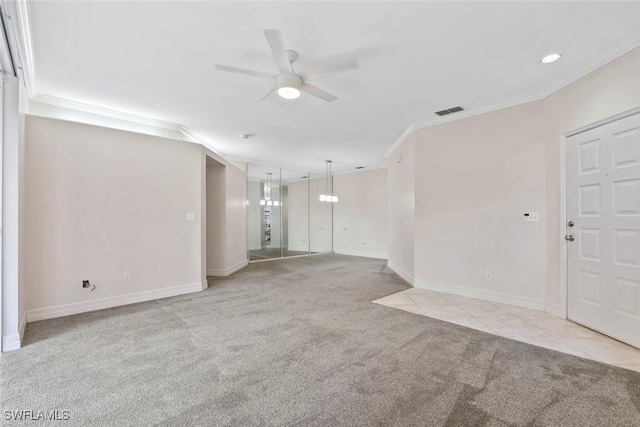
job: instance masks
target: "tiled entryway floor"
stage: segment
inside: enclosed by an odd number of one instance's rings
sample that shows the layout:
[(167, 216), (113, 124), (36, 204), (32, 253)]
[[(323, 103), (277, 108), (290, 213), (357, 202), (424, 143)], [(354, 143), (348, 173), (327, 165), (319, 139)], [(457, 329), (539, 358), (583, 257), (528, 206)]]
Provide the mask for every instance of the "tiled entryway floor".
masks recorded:
[(545, 312), (508, 305), (416, 288), (409, 289), (372, 302), (449, 322), (542, 347), (587, 358), (633, 370), (640, 371), (640, 350), (575, 323), (555, 317)]

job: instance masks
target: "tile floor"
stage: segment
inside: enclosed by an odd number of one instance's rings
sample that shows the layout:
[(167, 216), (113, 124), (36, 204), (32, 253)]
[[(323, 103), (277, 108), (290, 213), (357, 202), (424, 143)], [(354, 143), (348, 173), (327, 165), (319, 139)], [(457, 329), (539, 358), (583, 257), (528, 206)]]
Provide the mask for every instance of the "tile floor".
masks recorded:
[(379, 304), (434, 318), (535, 345), (622, 367), (640, 372), (640, 349), (633, 347), (567, 320), (561, 319), (542, 311), (535, 310), (416, 288), (410, 289), (373, 301)]

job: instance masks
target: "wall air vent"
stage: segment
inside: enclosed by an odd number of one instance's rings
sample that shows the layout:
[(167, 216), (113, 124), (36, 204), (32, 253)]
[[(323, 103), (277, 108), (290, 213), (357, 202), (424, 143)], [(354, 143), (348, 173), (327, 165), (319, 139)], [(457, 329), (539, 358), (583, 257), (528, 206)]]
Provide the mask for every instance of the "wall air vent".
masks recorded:
[(462, 107), (458, 106), (451, 108), (435, 112), (436, 115), (441, 116), (442, 116), (465, 110)]

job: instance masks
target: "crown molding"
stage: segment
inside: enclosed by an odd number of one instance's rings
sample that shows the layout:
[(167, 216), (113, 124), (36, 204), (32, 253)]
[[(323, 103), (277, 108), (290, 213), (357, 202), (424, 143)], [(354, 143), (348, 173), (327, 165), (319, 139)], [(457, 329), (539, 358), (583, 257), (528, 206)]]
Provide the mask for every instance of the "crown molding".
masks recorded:
[(228, 161), (231, 161), (226, 156), (217, 149), (205, 138), (183, 125), (178, 125), (178, 132), (185, 137), (193, 142), (198, 143), (208, 149), (215, 154)]
[(26, 0), (16, 0), (12, 1), (2, 1), (3, 8), (8, 18), (7, 23), (10, 28), (9, 32), (13, 39), (19, 61), (19, 67), (22, 73), (29, 98), (33, 97), (38, 93), (37, 76), (33, 52), (28, 4)]
[(420, 129), (475, 116), (506, 108), (512, 107), (526, 103), (542, 99), (546, 96), (537, 92), (530, 94), (509, 99), (505, 101), (484, 107), (452, 114), (414, 123), (408, 127), (405, 131), (387, 151), (384, 158), (388, 159), (394, 151), (412, 135), (414, 131)]
[(410, 125), (394, 143), (389, 148), (384, 155), (385, 159), (389, 159), (393, 152), (403, 144), (416, 130), (475, 116), (498, 110), (544, 99), (616, 59), (636, 48), (640, 47), (640, 31), (630, 37), (615, 45), (610, 49), (587, 63), (541, 89), (526, 95), (515, 97), (505, 101), (475, 109), (453, 114), (417, 122)]
[[(118, 120), (117, 124), (109, 123), (100, 123), (90, 122), (90, 124), (109, 127), (129, 131), (147, 133), (151, 131), (149, 134), (177, 139), (183, 139), (190, 142), (199, 144), (206, 148), (223, 160), (228, 160), (205, 138), (194, 132), (185, 126), (180, 124), (148, 117), (79, 102), (68, 99), (40, 93), (31, 98), (29, 101), (37, 103), (73, 111), (90, 114), (98, 117)], [(143, 131), (138, 128), (134, 130), (123, 124), (125, 123), (144, 126)], [(155, 132), (152, 130), (163, 131), (165, 132)], [(46, 112), (44, 116), (50, 116)], [(36, 110), (35, 114), (40, 115)]]
[(42, 93), (38, 93), (29, 100), (31, 101), (96, 115), (157, 128), (169, 130), (180, 133), (181, 125), (140, 115), (129, 113), (123, 111), (106, 108), (84, 103)]
[(413, 125), (409, 125), (408, 127), (403, 133), (393, 144), (386, 152), (384, 155), (384, 158), (387, 159), (392, 155), (394, 151), (402, 145), (412, 134), (415, 130), (415, 126)]
[(636, 48), (640, 47), (640, 32), (638, 32), (613, 46), (605, 52), (579, 67), (568, 73), (559, 79), (550, 84), (540, 91), (542, 99), (549, 96), (600, 68)]

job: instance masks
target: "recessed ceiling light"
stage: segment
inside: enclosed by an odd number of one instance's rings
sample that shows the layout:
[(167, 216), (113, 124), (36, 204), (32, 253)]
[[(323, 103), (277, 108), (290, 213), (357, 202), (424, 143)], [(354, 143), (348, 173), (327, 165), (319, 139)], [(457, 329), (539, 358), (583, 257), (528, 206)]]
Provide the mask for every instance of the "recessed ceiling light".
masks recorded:
[(552, 54), (548, 55), (541, 59), (540, 63), (546, 64), (554, 62), (560, 59), (561, 55), (557, 53)]

